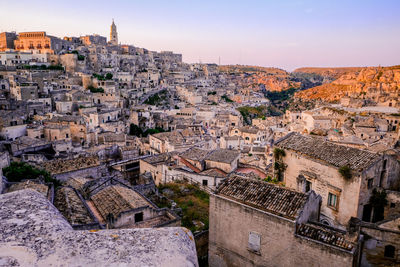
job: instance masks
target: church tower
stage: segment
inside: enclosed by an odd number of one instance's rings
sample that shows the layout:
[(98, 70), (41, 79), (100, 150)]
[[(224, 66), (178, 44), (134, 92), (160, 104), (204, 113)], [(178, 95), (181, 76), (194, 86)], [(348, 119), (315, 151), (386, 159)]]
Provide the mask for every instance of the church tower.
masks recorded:
[(110, 32), (110, 44), (114, 45), (118, 45), (118, 39), (117, 28), (114, 22), (114, 20), (113, 18)]

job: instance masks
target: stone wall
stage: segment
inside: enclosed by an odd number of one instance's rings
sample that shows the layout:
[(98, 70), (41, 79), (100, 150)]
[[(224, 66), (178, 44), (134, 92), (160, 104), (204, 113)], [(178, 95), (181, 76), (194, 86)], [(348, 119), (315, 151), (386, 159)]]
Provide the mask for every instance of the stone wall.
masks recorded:
[(384, 218), (392, 217), (393, 216), (400, 216), (400, 192), (398, 191), (386, 191), (387, 195), (387, 199), (388, 203), (385, 207), (384, 214)]
[(102, 174), (106, 172), (106, 167), (101, 165), (99, 166), (91, 167), (69, 172), (61, 173), (53, 175), (56, 179), (62, 182), (64, 182), (68, 180), (73, 177), (89, 177), (98, 178), (102, 176)]
[(387, 174), (385, 188), (389, 189), (390, 190), (400, 190), (400, 162), (393, 156), (389, 156), (385, 155), (383, 159), (387, 161), (387, 165), (386, 168), (388, 172)]
[[(387, 230), (372, 225), (370, 226), (364, 226), (361, 228), (361, 232), (364, 236), (364, 242), (361, 259), (361, 266), (377, 266), (381, 267), (388, 266), (400, 266), (400, 231), (395, 231)], [(389, 258), (384, 256), (385, 248), (388, 244), (395, 247), (395, 254), (394, 258)]]
[(150, 172), (152, 175), (154, 181), (157, 186), (161, 183), (165, 181), (161, 180), (163, 179), (162, 166), (161, 164), (156, 166), (150, 164), (143, 160), (140, 160), (139, 165), (140, 163), (140, 173)]
[(213, 168), (217, 168), (224, 171), (224, 172), (229, 173), (233, 171), (237, 168), (239, 157), (237, 159), (230, 163), (219, 162), (208, 160), (204, 161), (206, 162), (206, 169)]

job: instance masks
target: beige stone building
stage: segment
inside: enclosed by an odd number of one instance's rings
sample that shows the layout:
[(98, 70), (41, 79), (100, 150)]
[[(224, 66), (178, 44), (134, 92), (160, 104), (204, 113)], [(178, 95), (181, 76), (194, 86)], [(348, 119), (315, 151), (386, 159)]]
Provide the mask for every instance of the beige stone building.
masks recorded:
[(96, 34), (92, 34), (94, 35), (87, 35), (79, 37), (80, 41), (85, 45), (106, 45), (107, 41), (107, 38)]
[(229, 136), (239, 136), (243, 139), (245, 144), (258, 144), (263, 142), (266, 141), (266, 140), (268, 136), (267, 131), (259, 129), (259, 128), (247, 126), (243, 126), (245, 127), (240, 127), (231, 129), (229, 133)]
[(226, 179), (218, 188), (217, 192), (210, 196), (209, 266), (320, 266), (353, 266), (357, 256), (357, 236), (351, 236), (339, 231), (314, 222), (318, 220), (321, 197), (311, 191), (306, 194), (257, 180), (237, 176)]
[(164, 209), (160, 209), (152, 203), (147, 200), (144, 196), (128, 187), (121, 184), (117, 184), (106, 187), (93, 195), (90, 198), (93, 205), (89, 206), (97, 216), (100, 223), (105, 224), (111, 228), (153, 228), (164, 226), (180, 226), (180, 218), (165, 208)]
[(12, 87), (10, 91), (12, 96), (17, 100), (21, 100), (23, 101), (30, 100), (34, 100), (38, 98), (38, 85), (35, 83), (18, 83), (17, 85)]
[(381, 267), (392, 266), (400, 266), (400, 231), (399, 227), (400, 223), (400, 216), (396, 216), (396, 217), (376, 223), (376, 224), (365, 223), (361, 224), (360, 230), (361, 234), (365, 236), (361, 258), (360, 266), (377, 266)]
[(46, 140), (48, 141), (67, 140), (71, 140), (71, 134), (69, 126), (63, 125), (46, 125), (44, 129), (44, 135)]
[(5, 51), (10, 49), (14, 49), (14, 41), (17, 37), (16, 33), (14, 32), (4, 32), (0, 33), (0, 51)]
[(295, 133), (291, 133), (276, 142), (275, 147), (275, 152), (283, 151), (278, 159), (275, 155), (274, 162), (275, 174), (288, 187), (303, 192), (313, 191), (322, 196), (321, 215), (321, 221), (326, 224), (344, 228), (352, 216), (366, 221), (378, 221), (383, 219), (383, 210), (374, 210), (368, 202), (374, 189), (398, 189), (399, 174), (397, 161), (390, 157), (354, 148), (337, 145), (316, 137), (305, 136)]

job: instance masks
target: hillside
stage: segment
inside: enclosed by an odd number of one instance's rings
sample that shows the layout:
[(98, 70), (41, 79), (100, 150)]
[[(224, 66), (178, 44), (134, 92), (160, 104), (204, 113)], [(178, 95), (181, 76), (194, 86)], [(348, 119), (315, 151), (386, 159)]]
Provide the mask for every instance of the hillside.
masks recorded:
[(221, 65), (223, 66), (219, 66), (219, 71), (223, 72), (234, 73), (245, 73), (243, 72), (252, 73), (256, 73), (260, 72), (265, 73), (272, 74), (287, 75), (288, 73), (284, 70), (278, 68), (268, 67), (253, 66), (245, 65)]
[(292, 80), (291, 74), (283, 70), (278, 68), (264, 67), (255, 66), (235, 65), (227, 65), (225, 66), (220, 66), (219, 70), (223, 72), (230, 73), (238, 75), (245, 74), (245, 77), (242, 78), (242, 83), (243, 81), (245, 87), (248, 86), (252, 86), (254, 89), (261, 85), (264, 86), (266, 91), (278, 91), (278, 92), (290, 89), (291, 88), (300, 88), (302, 83)]
[(337, 79), (342, 75), (354, 72), (360, 71), (364, 67), (347, 67), (331, 68), (309, 67), (305, 67), (303, 68), (299, 68), (294, 70), (293, 73), (304, 73), (315, 74), (328, 78), (335, 80), (333, 79)]
[[(340, 75), (337, 73), (342, 73), (337, 79), (331, 82), (302, 91), (296, 92), (295, 97), (299, 99), (308, 100), (315, 100), (319, 99), (323, 101), (330, 102), (340, 101), (339, 100), (344, 97), (348, 97), (356, 99), (360, 99), (375, 103), (382, 103), (391, 100), (399, 99), (400, 89), (400, 66), (393, 66), (391, 67), (377, 67), (355, 68), (343, 68), (335, 72), (334, 70), (326, 69), (324, 70), (320, 69), (318, 73), (327, 73), (331, 75)], [(316, 70), (314, 69), (308, 69), (307, 71)]]

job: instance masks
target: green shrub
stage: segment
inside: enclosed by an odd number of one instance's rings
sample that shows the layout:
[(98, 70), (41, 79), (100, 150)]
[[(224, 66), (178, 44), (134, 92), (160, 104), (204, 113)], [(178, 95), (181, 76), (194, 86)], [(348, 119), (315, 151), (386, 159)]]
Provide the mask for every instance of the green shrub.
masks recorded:
[(112, 80), (113, 76), (113, 74), (109, 73), (107, 73), (105, 77), (106, 80)]
[(348, 180), (352, 178), (352, 173), (350, 167), (347, 165), (343, 165), (345, 166), (341, 166), (338, 170), (342, 177)]
[(101, 87), (96, 88), (91, 85), (87, 87), (88, 91), (89, 89), (91, 93), (104, 93), (104, 89)]
[(279, 148), (275, 148), (273, 152), (275, 160), (281, 160), (282, 158), (286, 156), (285, 150)]
[(388, 203), (387, 197), (387, 193), (384, 191), (379, 191), (375, 189), (373, 189), (373, 191), (369, 201), (369, 205), (370, 204), (375, 208), (384, 208)]
[(223, 95), (222, 97), (221, 95), (221, 99), (225, 100), (227, 103), (231, 103), (234, 102), (234, 101), (230, 99), (227, 95)]
[(8, 167), (4, 168), (3, 169), (3, 173), (9, 182), (21, 182), (22, 180), (29, 179), (40, 179), (45, 182), (48, 183), (52, 183), (56, 186), (60, 185), (59, 181), (51, 177), (50, 173), (44, 170), (38, 169), (29, 164), (28, 164), (24, 162), (11, 162), (11, 163)]

